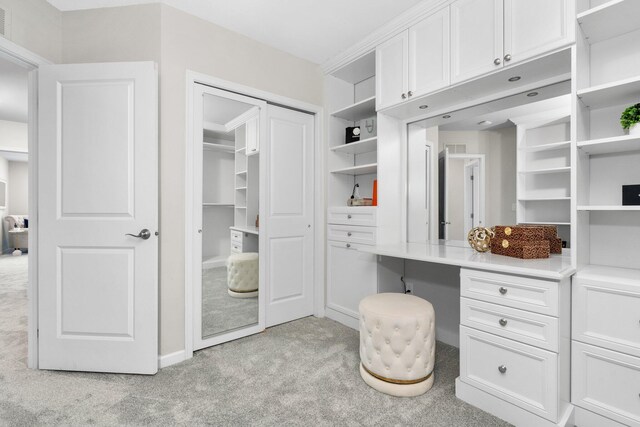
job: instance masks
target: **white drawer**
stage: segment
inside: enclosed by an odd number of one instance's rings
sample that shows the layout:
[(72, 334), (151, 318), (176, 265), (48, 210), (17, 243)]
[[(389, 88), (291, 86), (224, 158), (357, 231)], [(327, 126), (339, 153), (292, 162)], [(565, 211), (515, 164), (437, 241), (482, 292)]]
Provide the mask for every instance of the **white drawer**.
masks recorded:
[(500, 274), (474, 270), (461, 269), (460, 277), (461, 281), (461, 295), (467, 297), (495, 303), (511, 307), (558, 317), (559, 296), (558, 289), (559, 283), (557, 282), (512, 275)]
[(328, 223), (331, 224), (353, 225), (368, 226), (377, 226), (376, 217), (376, 207), (342, 207), (340, 208), (330, 208), (328, 211)]
[(461, 297), (460, 320), (461, 324), (488, 332), (507, 338), (555, 352), (558, 352), (559, 327), (557, 318), (476, 300)]
[(557, 423), (558, 413), (558, 371), (557, 354), (497, 336), (461, 326), (460, 331), (460, 379), (466, 383), (549, 420)]
[(242, 244), (243, 234), (241, 231), (235, 230), (230, 230), (230, 237), (232, 242), (236, 242)]
[(573, 337), (578, 340), (640, 357), (640, 285), (634, 285), (630, 283), (613, 283), (597, 280), (582, 278), (578, 278), (574, 280), (573, 295)]
[(376, 227), (354, 226), (334, 225), (330, 224), (328, 227), (328, 240), (337, 241), (341, 241), (355, 243), (372, 245), (375, 244), (376, 238)]
[(237, 253), (241, 253), (243, 252), (242, 247), (242, 243), (240, 243), (232, 241), (231, 243), (230, 252), (235, 254)]
[(603, 415), (626, 425), (640, 426), (640, 358), (638, 358), (574, 341), (572, 349), (572, 403), (581, 407)]

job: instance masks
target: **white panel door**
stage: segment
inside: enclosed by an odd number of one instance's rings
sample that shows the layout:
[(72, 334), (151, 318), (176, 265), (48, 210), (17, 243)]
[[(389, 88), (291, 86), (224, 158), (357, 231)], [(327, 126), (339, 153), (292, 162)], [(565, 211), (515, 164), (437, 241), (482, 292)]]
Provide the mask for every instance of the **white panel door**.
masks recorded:
[(420, 96), (448, 86), (450, 82), (450, 19), (449, 8), (447, 7), (409, 28), (409, 80), (408, 87), (412, 96)]
[(379, 110), (401, 103), (408, 97), (408, 31), (404, 31), (391, 39), (378, 46), (376, 50), (376, 108)]
[(550, 51), (568, 44), (573, 40), (574, 27), (571, 23), (569, 17), (576, 16), (572, 6), (575, 2), (568, 0), (504, 0), (504, 64), (507, 65)]
[(456, 83), (476, 77), (502, 67), (503, 47), (503, 0), (456, 0), (451, 6), (451, 83)]
[(313, 162), (314, 142), (314, 116), (276, 106), (268, 105), (268, 150), (262, 150), (262, 155), (267, 155), (267, 205), (266, 209), (267, 259), (267, 290), (266, 327), (313, 315), (313, 265), (314, 257), (312, 224), (314, 220), (314, 166)]
[(39, 222), (39, 366), (44, 369), (151, 374), (157, 372), (158, 342), (158, 240), (155, 234), (158, 225), (157, 74), (155, 64), (146, 62), (43, 66), (39, 73), (39, 180), (38, 184)]

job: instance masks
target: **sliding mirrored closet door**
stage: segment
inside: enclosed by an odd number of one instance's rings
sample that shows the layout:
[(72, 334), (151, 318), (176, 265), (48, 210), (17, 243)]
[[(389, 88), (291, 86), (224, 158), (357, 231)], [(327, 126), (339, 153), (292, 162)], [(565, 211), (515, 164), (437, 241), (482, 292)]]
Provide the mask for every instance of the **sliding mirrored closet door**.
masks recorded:
[(265, 103), (250, 98), (205, 86), (199, 85), (194, 101), (194, 204), (194, 221), (199, 226), (194, 261), (194, 340), (194, 349), (203, 348), (254, 333), (261, 329), (260, 321), (259, 230), (259, 157), (260, 121), (264, 114)]

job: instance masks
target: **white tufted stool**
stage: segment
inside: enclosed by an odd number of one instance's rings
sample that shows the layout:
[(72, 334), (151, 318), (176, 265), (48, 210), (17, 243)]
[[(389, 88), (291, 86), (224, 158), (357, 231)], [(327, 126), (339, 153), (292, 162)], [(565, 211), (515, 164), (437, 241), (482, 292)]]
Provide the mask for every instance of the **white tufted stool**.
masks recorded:
[(227, 262), (228, 295), (237, 298), (248, 298), (257, 296), (259, 284), (258, 275), (259, 269), (258, 254), (249, 252), (245, 253), (233, 254), (228, 257)]
[(374, 389), (393, 396), (410, 397), (421, 395), (430, 389), (434, 383), (435, 344), (435, 314), (432, 304), (425, 300), (415, 296), (395, 293), (382, 293), (366, 297), (359, 303), (360, 321), (360, 373), (365, 382)]

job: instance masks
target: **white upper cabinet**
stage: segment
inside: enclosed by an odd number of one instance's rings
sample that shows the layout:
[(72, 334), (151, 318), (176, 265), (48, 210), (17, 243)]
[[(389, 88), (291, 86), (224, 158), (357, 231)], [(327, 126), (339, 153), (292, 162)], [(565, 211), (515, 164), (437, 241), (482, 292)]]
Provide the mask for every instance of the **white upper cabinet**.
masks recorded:
[(569, 17), (576, 15), (573, 8), (574, 2), (571, 0), (504, 0), (504, 66), (556, 49), (573, 41), (573, 26)]
[(503, 47), (503, 0), (458, 0), (451, 4), (451, 79), (452, 83), (460, 82), (492, 71), (502, 67)]
[(259, 116), (256, 116), (246, 122), (246, 155), (249, 156), (254, 155), (259, 153)]
[(420, 96), (448, 86), (450, 82), (450, 28), (449, 8), (445, 8), (413, 26), (409, 28), (409, 55), (408, 96)]
[(407, 76), (408, 62), (408, 30), (403, 32), (382, 44), (377, 47), (376, 52), (376, 109), (379, 110), (399, 103), (408, 97), (408, 80)]

